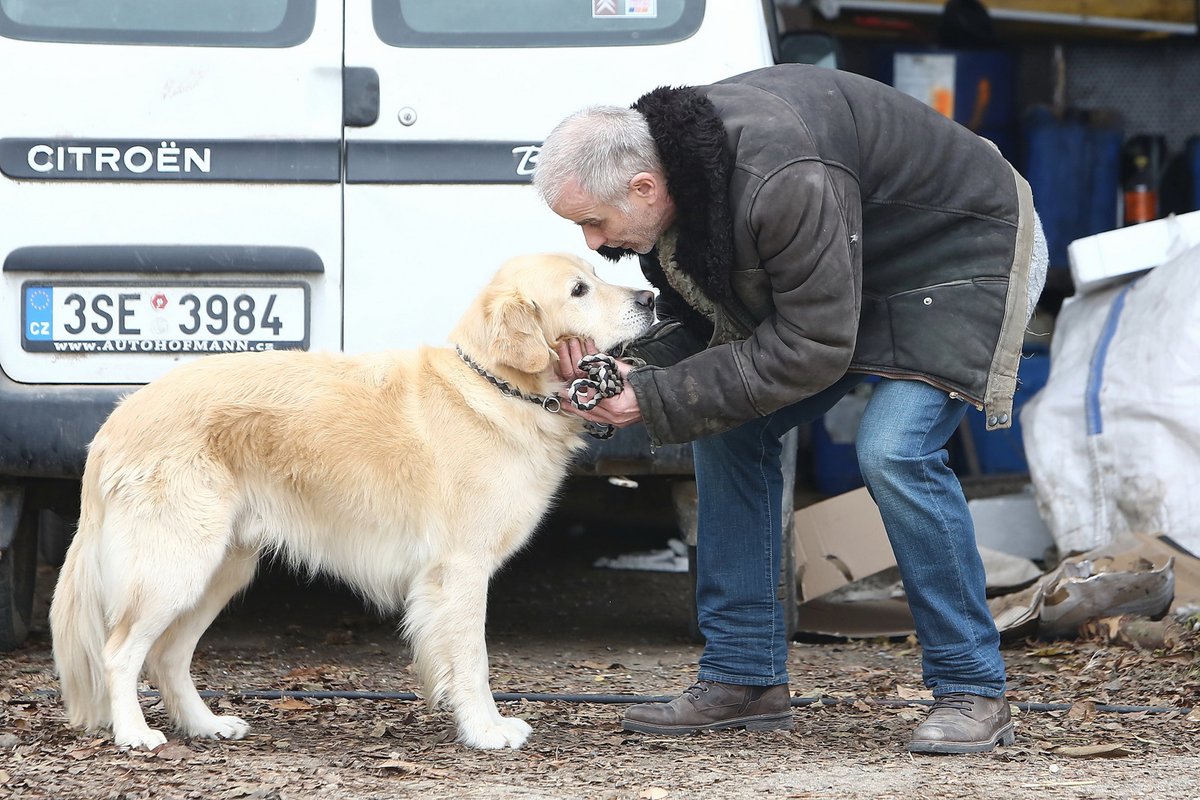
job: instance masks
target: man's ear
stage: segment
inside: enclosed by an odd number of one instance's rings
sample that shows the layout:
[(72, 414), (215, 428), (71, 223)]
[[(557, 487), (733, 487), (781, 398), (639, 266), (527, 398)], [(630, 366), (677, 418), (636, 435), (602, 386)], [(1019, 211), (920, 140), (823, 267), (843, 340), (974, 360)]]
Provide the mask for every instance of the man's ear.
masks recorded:
[(666, 190), (665, 183), (661, 177), (651, 172), (639, 172), (631, 178), (629, 185), (630, 194), (641, 199), (644, 203), (651, 204), (659, 201)]
[(513, 289), (502, 289), (494, 293), (487, 301), (485, 306), (490, 336), (489, 345), (491, 358), (496, 363), (529, 374), (539, 374), (548, 367), (553, 352), (548, 345), (540, 325), (540, 312), (536, 304)]

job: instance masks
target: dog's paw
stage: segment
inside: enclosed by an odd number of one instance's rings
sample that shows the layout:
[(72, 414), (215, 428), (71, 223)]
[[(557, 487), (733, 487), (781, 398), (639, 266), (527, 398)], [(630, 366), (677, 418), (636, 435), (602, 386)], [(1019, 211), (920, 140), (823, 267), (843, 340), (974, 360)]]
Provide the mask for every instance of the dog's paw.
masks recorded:
[(239, 717), (233, 716), (218, 716), (214, 715), (207, 719), (190, 721), (180, 727), (189, 735), (202, 738), (239, 740), (245, 737), (249, 730), (249, 725)]
[(143, 725), (137, 728), (114, 730), (114, 740), (117, 747), (151, 750), (167, 742), (167, 738), (162, 732)]
[(523, 720), (515, 717), (501, 717), (496, 721), (460, 732), (460, 741), (467, 746), (482, 749), (519, 748), (524, 744), (532, 731), (531, 726)]

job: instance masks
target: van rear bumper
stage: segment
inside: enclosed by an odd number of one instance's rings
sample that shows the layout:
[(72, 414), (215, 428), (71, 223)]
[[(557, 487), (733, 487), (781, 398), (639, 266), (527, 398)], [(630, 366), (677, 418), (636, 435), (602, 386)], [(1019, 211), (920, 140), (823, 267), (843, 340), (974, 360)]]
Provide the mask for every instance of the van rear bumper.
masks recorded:
[(0, 476), (48, 478), (78, 478), (82, 476), (88, 444), (120, 399), (138, 387), (131, 385), (33, 385), (16, 383), (0, 369)]
[[(15, 382), (0, 369), (0, 476), (40, 478), (78, 478), (82, 476), (89, 444), (102, 424), (122, 398), (140, 386), (136, 385), (29, 385)], [(581, 475), (683, 475), (693, 471), (690, 445), (671, 445), (651, 451), (646, 433), (640, 426), (618, 431), (612, 439), (595, 442), (573, 465), (573, 473)]]

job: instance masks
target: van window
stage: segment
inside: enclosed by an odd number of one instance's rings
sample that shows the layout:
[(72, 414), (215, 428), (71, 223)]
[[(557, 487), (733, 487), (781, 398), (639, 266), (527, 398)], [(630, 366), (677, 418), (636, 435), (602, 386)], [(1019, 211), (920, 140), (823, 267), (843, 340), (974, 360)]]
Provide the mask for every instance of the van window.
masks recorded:
[(199, 2), (181, 2), (157, 0), (53, 0), (0, 0), (0, 35), (24, 40), (116, 44), (285, 47), (301, 43), (312, 34), (316, 0), (203, 0)]
[(522, 0), (518, 2), (498, 2), (491, 0), (373, 0), (374, 26), (381, 39), (391, 45), (403, 47), (504, 47), (623, 46), (672, 42), (688, 38), (696, 32), (704, 15), (705, 0)]

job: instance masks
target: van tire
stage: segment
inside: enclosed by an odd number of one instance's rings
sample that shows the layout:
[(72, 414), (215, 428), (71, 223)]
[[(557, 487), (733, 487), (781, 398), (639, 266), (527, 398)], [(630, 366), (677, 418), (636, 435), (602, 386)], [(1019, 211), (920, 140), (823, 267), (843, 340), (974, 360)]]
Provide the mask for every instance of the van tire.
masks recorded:
[(0, 551), (0, 651), (14, 650), (24, 643), (30, 631), (35, 587), (38, 550), (37, 543), (37, 515), (26, 500), (22, 506), (13, 536), (9, 546)]

